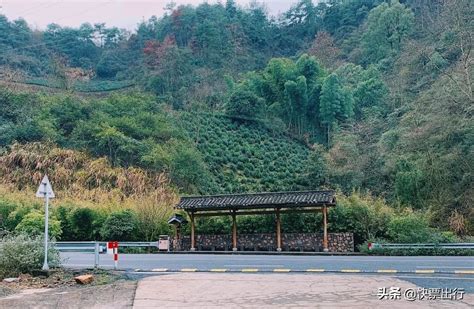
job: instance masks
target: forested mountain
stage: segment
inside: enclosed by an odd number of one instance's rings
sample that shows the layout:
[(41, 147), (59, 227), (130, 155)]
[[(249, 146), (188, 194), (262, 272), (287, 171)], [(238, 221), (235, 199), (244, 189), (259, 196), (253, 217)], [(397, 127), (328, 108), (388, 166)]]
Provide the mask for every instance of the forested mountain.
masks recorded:
[[(134, 32), (99, 24), (70, 28), (52, 24), (44, 30), (32, 30), (23, 19), (12, 21), (0, 15), (0, 145), (5, 157), (33, 142), (51, 143), (57, 147), (85, 152), (93, 158), (106, 157), (112, 168), (136, 168), (148, 173), (163, 173), (170, 181), (169, 185), (182, 194), (293, 190), (335, 188), (343, 195), (359, 192), (383, 198), (393, 211), (406, 215), (406, 211), (418, 214), (433, 227), (462, 235), (474, 233), (473, 155), (474, 127), (472, 116), (474, 105), (472, 39), (474, 28), (474, 4), (468, 0), (346, 0), (319, 1), (301, 0), (280, 16), (269, 17), (264, 6), (254, 3), (242, 8), (232, 0), (223, 3), (180, 6), (168, 5), (165, 15), (140, 22)], [(388, 236), (379, 231), (359, 236), (363, 239)]]

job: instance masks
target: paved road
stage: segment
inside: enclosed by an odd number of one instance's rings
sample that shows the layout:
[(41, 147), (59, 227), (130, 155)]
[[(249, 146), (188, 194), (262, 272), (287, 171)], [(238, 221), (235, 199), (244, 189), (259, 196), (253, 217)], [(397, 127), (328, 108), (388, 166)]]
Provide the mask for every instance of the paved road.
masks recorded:
[[(119, 254), (119, 268), (131, 270), (138, 269), (145, 270), (168, 269), (172, 270), (191, 269), (209, 270), (214, 269), (238, 270), (247, 269), (257, 269), (261, 271), (271, 271), (275, 269), (287, 269), (303, 271), (309, 269), (324, 269), (325, 271), (356, 270), (363, 272), (376, 272), (381, 269), (390, 270), (396, 270), (400, 272), (413, 272), (423, 270), (435, 270), (432, 274), (419, 274), (415, 273), (405, 274), (388, 274), (423, 287), (432, 288), (464, 288), (467, 293), (474, 293), (474, 275), (451, 275), (436, 273), (441, 271), (450, 272), (457, 270), (474, 271), (474, 257), (394, 257), (372, 256), (307, 256), (265, 255), (223, 255), (201, 254)], [(64, 266), (75, 268), (87, 268), (93, 266), (94, 254), (78, 253), (61, 253), (62, 257), (67, 258)], [(106, 268), (113, 268), (112, 255), (100, 254), (100, 266)]]
[[(305, 273), (281, 274), (250, 274), (234, 273), (230, 274), (222, 273), (218, 274), (206, 273), (166, 273), (145, 278), (139, 281), (135, 296), (133, 308), (165, 308), (169, 307), (206, 308), (210, 307), (215, 308), (239, 307), (250, 308), (269, 308), (278, 307), (291, 308), (295, 307), (314, 308), (387, 308), (393, 309), (436, 308), (472, 308), (474, 304), (474, 294), (465, 293), (456, 297), (440, 297), (428, 299), (437, 293), (418, 292), (423, 290), (415, 284), (390, 276), (341, 274), (321, 274), (313, 275)], [(397, 299), (386, 297), (378, 291), (382, 289), (392, 290), (395, 286), (401, 294)]]
[[(388, 270), (396, 270), (400, 272), (412, 272), (418, 270), (429, 270), (451, 272), (458, 270), (474, 271), (474, 257), (458, 257), (454, 256), (440, 257), (395, 257), (373, 256), (307, 256), (265, 255), (231, 255), (191, 254), (119, 254), (119, 268), (124, 269), (136, 269), (149, 270), (157, 268), (164, 268), (176, 270), (186, 268), (209, 269), (219, 268), (230, 270), (239, 270), (245, 268), (254, 268), (264, 271), (270, 271), (276, 268), (286, 268), (294, 270), (321, 269), (328, 271), (337, 271), (343, 269), (358, 269), (364, 272), (376, 271), (381, 269)], [(65, 253), (60, 254), (67, 259), (64, 266), (71, 267), (93, 267), (94, 255), (85, 253)], [(113, 267), (112, 255), (100, 254), (100, 267)]]

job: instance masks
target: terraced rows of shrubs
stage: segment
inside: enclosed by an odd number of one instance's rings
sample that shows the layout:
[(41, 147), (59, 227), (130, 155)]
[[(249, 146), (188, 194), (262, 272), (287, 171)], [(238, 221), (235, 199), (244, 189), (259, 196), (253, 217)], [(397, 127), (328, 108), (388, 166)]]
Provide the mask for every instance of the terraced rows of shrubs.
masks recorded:
[(85, 82), (78, 81), (74, 83), (74, 88), (76, 91), (87, 92), (92, 92), (111, 91), (123, 89), (133, 86), (136, 82), (129, 80), (121, 80), (116, 81), (110, 80), (97, 80), (93, 81)]
[(308, 147), (301, 143), (281, 133), (272, 132), (260, 123), (236, 121), (222, 115), (216, 115), (186, 112), (179, 115), (180, 123), (195, 143), (201, 153), (211, 172), (213, 185), (209, 186), (216, 193), (226, 193), (298, 190), (305, 189), (301, 181), (304, 176), (305, 165), (309, 152)]
[[(93, 80), (91, 81), (77, 81), (72, 84), (72, 89), (76, 91), (83, 92), (104, 92), (118, 90), (127, 88), (131, 87), (135, 84), (134, 81), (128, 80)], [(59, 81), (54, 79), (44, 78), (31, 78), (24, 81), (24, 84), (40, 86), (51, 88), (61, 89), (65, 86)]]

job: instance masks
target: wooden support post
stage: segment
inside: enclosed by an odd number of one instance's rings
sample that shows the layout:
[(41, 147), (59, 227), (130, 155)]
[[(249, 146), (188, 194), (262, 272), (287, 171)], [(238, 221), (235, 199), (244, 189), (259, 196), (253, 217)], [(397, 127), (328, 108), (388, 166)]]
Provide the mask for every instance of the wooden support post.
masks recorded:
[(233, 246), (232, 250), (235, 251), (237, 251), (237, 232), (236, 217), (236, 213), (234, 210), (232, 213), (232, 242)]
[(277, 251), (281, 251), (282, 250), (281, 245), (282, 244), (281, 239), (281, 227), (280, 214), (280, 210), (278, 207), (276, 210), (276, 229), (277, 247)]
[(328, 252), (328, 242), (327, 225), (327, 208), (328, 207), (324, 206), (323, 211), (323, 250), (324, 252)]
[(181, 225), (175, 225), (175, 244), (174, 242), (173, 247), (174, 251), (180, 251), (182, 250), (181, 243)]
[(178, 246), (178, 229), (177, 225), (173, 225), (174, 229), (174, 237), (172, 242), (173, 250), (174, 251), (179, 251)]
[(192, 211), (190, 215), (191, 223), (191, 246), (190, 250), (193, 251), (195, 251), (196, 250), (195, 245), (195, 221), (194, 214)]

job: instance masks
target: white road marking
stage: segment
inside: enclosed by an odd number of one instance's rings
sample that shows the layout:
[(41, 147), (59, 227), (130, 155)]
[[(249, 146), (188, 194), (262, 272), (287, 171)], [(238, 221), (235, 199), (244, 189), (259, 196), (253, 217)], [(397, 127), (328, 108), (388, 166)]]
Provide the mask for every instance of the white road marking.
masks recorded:
[[(93, 267), (93, 264), (66, 264), (68, 265), (64, 265), (62, 266), (73, 267)], [(103, 266), (105, 265), (101, 265), (99, 266)], [(105, 266), (107, 266), (106, 264)]]
[(429, 279), (437, 279), (456, 280), (465, 280), (474, 281), (474, 278), (467, 278), (469, 277), (463, 278), (455, 277), (451, 277), (435, 276), (437, 277), (429, 276), (394, 276), (398, 278), (403, 278), (420, 279), (424, 279), (422, 280)]
[(417, 268), (446, 268), (461, 269), (465, 269), (470, 268), (474, 269), (474, 267), (470, 267), (462, 266), (463, 267), (457, 266), (417, 266)]
[(274, 264), (238, 264), (231, 264), (227, 265), (223, 265), (226, 267), (245, 267), (250, 268), (267, 267), (284, 267), (284, 265)]

